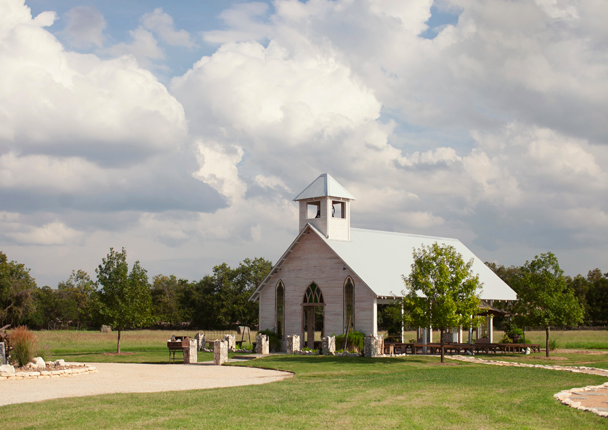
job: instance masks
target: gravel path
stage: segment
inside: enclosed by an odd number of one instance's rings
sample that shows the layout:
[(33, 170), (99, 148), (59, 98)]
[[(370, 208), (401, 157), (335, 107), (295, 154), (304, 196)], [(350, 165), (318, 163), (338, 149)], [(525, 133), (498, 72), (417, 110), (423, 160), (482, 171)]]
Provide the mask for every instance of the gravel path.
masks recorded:
[(24, 380), (7, 380), (0, 382), (0, 406), (11, 404), (33, 402), (59, 398), (87, 396), (116, 393), (135, 393), (176, 391), (262, 384), (281, 380), (293, 376), (291, 373), (264, 369), (230, 366), (218, 366), (208, 363), (199, 363), (194, 365), (130, 364), (114, 363), (90, 363), (98, 369), (98, 373), (68, 377)]

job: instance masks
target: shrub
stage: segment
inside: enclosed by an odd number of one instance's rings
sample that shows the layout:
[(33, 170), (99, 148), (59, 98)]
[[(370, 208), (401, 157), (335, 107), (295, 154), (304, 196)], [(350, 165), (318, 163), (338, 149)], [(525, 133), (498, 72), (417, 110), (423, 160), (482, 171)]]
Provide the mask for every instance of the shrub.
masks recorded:
[(512, 343), (512, 339), (505, 334), (501, 340), (500, 343)]
[(269, 349), (272, 351), (280, 351), (282, 346), (282, 344), (278, 334), (270, 329), (265, 329), (267, 330), (260, 331), (259, 334), (263, 334), (268, 336), (269, 340)]
[(20, 367), (24, 366), (34, 359), (34, 357), (37, 352), (37, 339), (35, 335), (24, 326), (20, 326), (11, 331), (9, 338), (12, 348), (11, 355), (11, 361), (15, 363)]
[(549, 350), (552, 351), (558, 348), (559, 346), (557, 339), (550, 339), (549, 342)]
[[(364, 341), (365, 335), (361, 332), (358, 331), (348, 332), (348, 338), (347, 342), (346, 349), (351, 350), (358, 352), (362, 351), (364, 346)], [(336, 346), (344, 347), (344, 343), (345, 335), (336, 335)]]

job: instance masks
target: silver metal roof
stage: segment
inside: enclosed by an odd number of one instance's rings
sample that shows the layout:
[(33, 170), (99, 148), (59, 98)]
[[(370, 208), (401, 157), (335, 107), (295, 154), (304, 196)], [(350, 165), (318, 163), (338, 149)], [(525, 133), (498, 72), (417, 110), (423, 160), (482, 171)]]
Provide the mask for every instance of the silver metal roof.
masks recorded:
[(473, 260), (472, 272), (478, 275), (482, 284), (481, 300), (517, 300), (516, 293), (464, 245), (457, 239), (351, 228), (350, 241), (330, 240), (311, 224), (307, 224), (300, 232), (266, 277), (256, 289), (249, 300), (254, 301), (259, 299), (259, 293), (271, 276), (282, 264), (299, 242), (304, 233), (310, 229), (318, 235), (372, 290), (379, 297), (402, 297), (405, 286), (402, 276), (409, 277), (413, 260), (413, 250), (435, 243), (444, 244), (454, 246), (466, 262)]
[(320, 197), (330, 197), (343, 198), (352, 200), (356, 199), (332, 177), (328, 174), (324, 172), (309, 185), (297, 196), (293, 200), (295, 201)]
[(517, 300), (516, 293), (464, 245), (456, 239), (427, 236), (352, 228), (350, 234), (350, 241), (329, 240), (313, 226), (312, 228), (373, 291), (378, 296), (390, 297), (394, 296), (401, 297), (405, 288), (402, 276), (408, 277), (413, 263), (413, 250), (435, 243), (451, 245), (461, 254), (465, 262), (473, 260), (472, 272), (479, 275), (479, 279), (483, 284), (480, 296), (481, 300)]

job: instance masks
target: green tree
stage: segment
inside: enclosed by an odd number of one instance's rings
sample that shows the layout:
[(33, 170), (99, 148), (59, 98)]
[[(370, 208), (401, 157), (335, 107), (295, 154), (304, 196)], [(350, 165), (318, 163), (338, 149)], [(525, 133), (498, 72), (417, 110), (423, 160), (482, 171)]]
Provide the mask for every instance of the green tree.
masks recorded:
[(68, 280), (58, 283), (57, 295), (60, 306), (58, 310), (60, 320), (65, 323), (73, 323), (78, 328), (84, 325), (90, 324), (93, 317), (93, 309), (92, 296), (97, 289), (94, 282), (84, 270), (73, 271)]
[(608, 273), (603, 274), (598, 268), (588, 272), (587, 279), (589, 283), (589, 289), (586, 295), (587, 299), (589, 319), (593, 325), (606, 325), (608, 322)]
[(441, 362), (444, 363), (443, 333), (453, 327), (478, 325), (481, 319), (478, 317), (480, 302), (478, 291), (481, 287), (478, 275), (474, 275), (471, 270), (473, 259), (466, 263), (453, 246), (439, 245), (435, 243), (427, 247), (423, 246), (413, 252), (414, 262), (411, 267), (411, 273), (407, 278), (403, 277), (407, 290), (403, 292), (404, 322), (406, 326), (437, 327), (441, 333)]
[(262, 281), (272, 268), (272, 263), (262, 258), (244, 259), (237, 268), (233, 269), (225, 263), (213, 267), (213, 275), (206, 276), (201, 280), (188, 286), (188, 295), (192, 304), (192, 322), (195, 326), (206, 329), (231, 327), (237, 324), (250, 326), (258, 322), (258, 303), (252, 303), (248, 300), (255, 289)]
[(37, 288), (35, 281), (29, 274), (30, 269), (24, 267), (24, 265), (13, 261), (8, 262), (7, 257), (3, 252), (0, 252), (0, 326), (7, 324), (17, 325), (32, 315), (36, 311), (35, 296), (35, 292)]
[(151, 292), (154, 311), (154, 317), (160, 322), (170, 323), (174, 325), (188, 320), (187, 301), (184, 296), (188, 285), (188, 281), (183, 279), (177, 279), (174, 275), (168, 276), (160, 274), (153, 278), (152, 288)]
[(103, 322), (109, 325), (118, 332), (117, 347), (117, 352), (120, 353), (120, 343), (121, 333), (124, 329), (141, 327), (153, 322), (151, 313), (152, 303), (146, 270), (141, 267), (139, 261), (135, 262), (129, 274), (126, 258), (127, 256), (124, 247), (120, 254), (111, 248), (109, 253), (96, 270), (98, 287), (101, 287), (97, 295), (98, 307)]
[(551, 326), (557, 326), (576, 325), (583, 321), (584, 311), (574, 294), (573, 290), (569, 289), (562, 271), (555, 255), (550, 252), (535, 257), (533, 261), (528, 261), (522, 266), (520, 275), (514, 285), (514, 289), (519, 298), (514, 307), (518, 324), (544, 328), (546, 335), (546, 356), (549, 357), (549, 339)]

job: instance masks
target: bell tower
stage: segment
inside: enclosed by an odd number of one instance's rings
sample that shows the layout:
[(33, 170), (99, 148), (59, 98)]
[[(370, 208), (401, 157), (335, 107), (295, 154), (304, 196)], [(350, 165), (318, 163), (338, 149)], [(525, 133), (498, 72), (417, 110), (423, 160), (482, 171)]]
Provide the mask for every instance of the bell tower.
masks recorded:
[(309, 223), (313, 225), (323, 233), (328, 239), (350, 241), (350, 202), (356, 199), (332, 177), (328, 173), (322, 174), (300, 193), (294, 200), (299, 202), (299, 232)]

